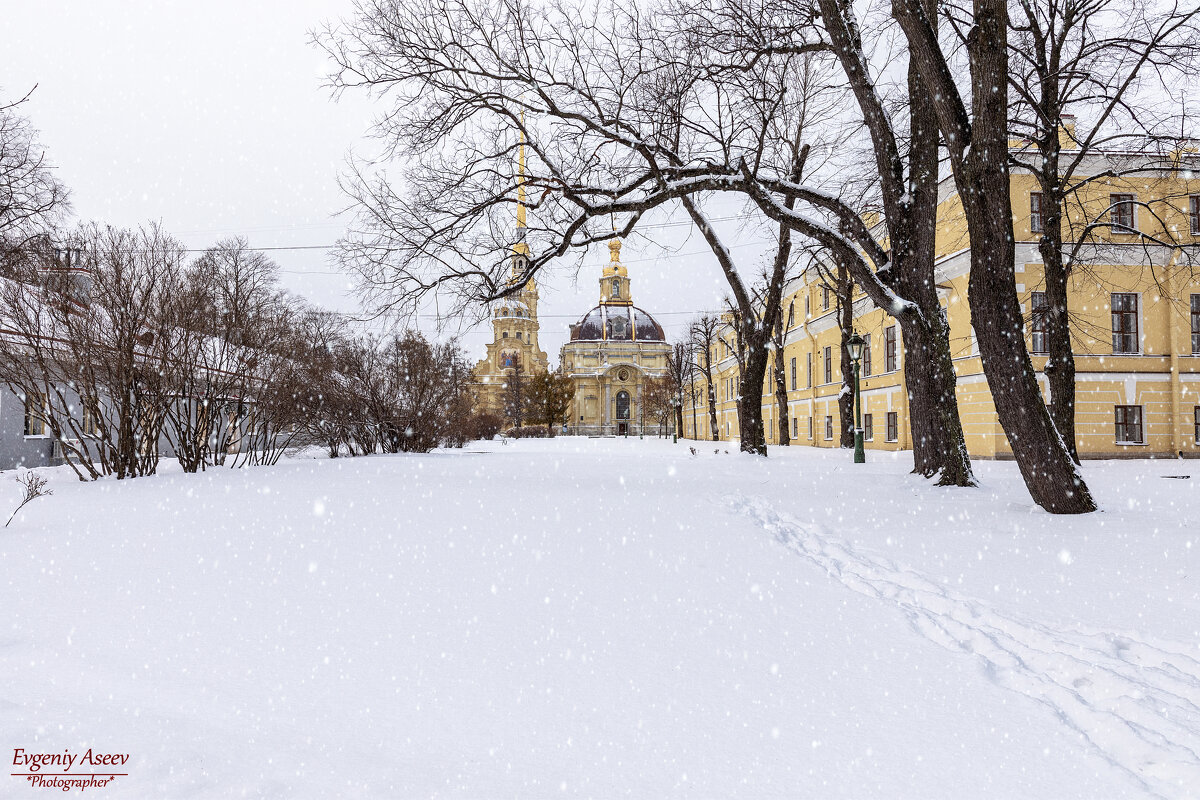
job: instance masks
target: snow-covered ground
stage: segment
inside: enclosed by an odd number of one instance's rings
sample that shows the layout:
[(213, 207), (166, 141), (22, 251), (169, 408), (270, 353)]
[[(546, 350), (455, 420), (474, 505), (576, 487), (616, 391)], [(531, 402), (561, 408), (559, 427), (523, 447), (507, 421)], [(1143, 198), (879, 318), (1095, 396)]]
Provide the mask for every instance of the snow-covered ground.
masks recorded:
[[(1083, 469), (1104, 510), (1084, 518), (1055, 518), (1032, 506), (1012, 463), (977, 463), (981, 489), (940, 489), (907, 474), (909, 455), (869, 454), (871, 464), (855, 467), (848, 452), (774, 449), (769, 461), (664, 441), (563, 439), (482, 444), (431, 455), (290, 461), (275, 467), (84, 484), (57, 474), (52, 497), (35, 500), (0, 535), (0, 728), (3, 747), (35, 752), (99, 750), (131, 754), (125, 776), (92, 794), (105, 798), (668, 797), (1200, 797), (1200, 462), (1092, 462)], [(42, 792), (6, 775), (0, 797), (23, 797)], [(0, 508), (15, 507), (18, 486), (1, 477)]]

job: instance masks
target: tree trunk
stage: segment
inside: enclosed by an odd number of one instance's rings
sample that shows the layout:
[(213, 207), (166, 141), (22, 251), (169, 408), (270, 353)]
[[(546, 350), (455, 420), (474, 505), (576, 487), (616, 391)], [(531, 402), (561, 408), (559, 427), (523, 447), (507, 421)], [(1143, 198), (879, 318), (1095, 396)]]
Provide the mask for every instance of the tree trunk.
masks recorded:
[(1015, 286), (1015, 256), (1007, 147), (1008, 19), (1006, 0), (974, 0), (974, 23), (967, 44), (971, 74), (972, 107), (968, 114), (937, 38), (922, 7), (911, 0), (896, 0), (891, 7), (909, 42), (910, 54), (931, 94), (966, 218), (971, 246), (971, 268), (968, 299), (985, 374), (997, 411), (1023, 478), (1035, 502), (1052, 513), (1081, 513), (1095, 510), (1095, 503), (1044, 406), (1025, 344), (1022, 319)]
[(767, 451), (762, 413), (762, 391), (766, 375), (768, 353), (765, 344), (765, 331), (761, 327), (749, 336), (743, 334), (746, 350), (743, 366), (739, 380), (739, 396), (737, 401), (739, 416), (740, 442), (739, 447), (740, 451), (756, 455), (767, 456)]
[(1068, 452), (1074, 463), (1079, 464), (1075, 438), (1076, 371), (1070, 332), (1068, 306), (1068, 271), (1064, 263), (1062, 235), (1063, 191), (1062, 182), (1058, 175), (1058, 141), (1056, 128), (1053, 143), (1045, 142), (1050, 148), (1044, 157), (1043, 170), (1039, 178), (1042, 190), (1044, 215), (1042, 236), (1039, 242), (1039, 249), (1044, 265), (1046, 307), (1044, 311), (1049, 357), (1044, 370), (1050, 386), (1050, 414)]
[[(823, 18), (870, 130), (885, 209), (885, 217), (892, 248), (891, 271), (894, 275), (892, 287), (901, 297), (915, 303), (920, 313), (897, 316), (902, 337), (915, 473), (928, 477), (941, 473), (940, 485), (975, 486), (958, 410), (948, 328), (938, 302), (934, 268), (938, 171), (938, 120), (928, 84), (917, 65), (916, 51), (910, 60), (908, 78), (910, 129), (907, 174), (888, 114), (881, 104), (862, 53), (860, 35), (849, 0), (820, 0)], [(936, 32), (937, 8), (934, 0), (914, 0), (923, 4), (925, 17)], [(907, 8), (897, 0), (893, 10), (904, 25)]]
[[(784, 334), (782, 325), (777, 324), (775, 331), (774, 385), (778, 422), (778, 443), (783, 446), (790, 446), (790, 425), (785, 367), (784, 346)], [(783, 320), (781, 314), (777, 320)]]
[(716, 398), (715, 387), (712, 381), (711, 370), (711, 364), (706, 358), (705, 365), (706, 390), (708, 405), (711, 436), (712, 441), (720, 441), (720, 432), (716, 407)]
[[(915, 473), (927, 477), (940, 474), (938, 485), (976, 486), (955, 394), (957, 378), (953, 363), (948, 322), (938, 299), (935, 272), (938, 185), (938, 133), (936, 113), (915, 64), (910, 63), (908, 77), (910, 113), (909, 193), (911, 197), (905, 253), (897, 255), (897, 290), (917, 304), (923, 319), (899, 320), (904, 350), (904, 368)], [(936, 13), (936, 7), (927, 2), (927, 12)]]
[(840, 354), (839, 363), (843, 389), (839, 392), (838, 401), (840, 430), (839, 445), (844, 448), (854, 448), (855, 442), (853, 363), (846, 346), (849, 338), (853, 331), (853, 285), (844, 266), (838, 268), (838, 312), (840, 332), (839, 347)]
[(985, 374), (1002, 425), (1028, 489), (1036, 503), (1052, 513), (1084, 513), (1096, 510), (1090, 493), (1046, 409), (1025, 344), (1023, 322), (1015, 286), (1015, 254), (1006, 133), (1007, 111), (1006, 92), (994, 90), (1007, 85), (1007, 10), (1003, 0), (977, 0), (974, 41), (970, 48), (974, 105), (971, 147), (960, 159), (952, 159), (967, 221), (971, 245), (971, 268), (968, 299)]

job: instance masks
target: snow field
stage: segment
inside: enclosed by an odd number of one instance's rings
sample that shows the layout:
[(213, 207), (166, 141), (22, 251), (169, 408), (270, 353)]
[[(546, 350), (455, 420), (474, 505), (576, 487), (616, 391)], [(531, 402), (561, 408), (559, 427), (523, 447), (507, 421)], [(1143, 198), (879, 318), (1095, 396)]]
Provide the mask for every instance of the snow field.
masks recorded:
[[(51, 752), (90, 746), (132, 753), (127, 776), (103, 791), (104, 797), (1185, 797), (1200, 784), (1200, 642), (1196, 570), (1190, 561), (1200, 494), (1185, 462), (1112, 462), (1083, 468), (1105, 510), (1087, 518), (1055, 519), (1031, 505), (1012, 464), (978, 464), (982, 488), (942, 489), (907, 474), (906, 456), (880, 456), (855, 469), (848, 452), (775, 449), (765, 462), (708, 445), (656, 441), (561, 439), (478, 444), (458, 452), (332, 460), (293, 460), (275, 467), (84, 484), (56, 475), (55, 495), (29, 504), (0, 537), (6, 624), (0, 632), (0, 718), (7, 746)], [(33, 793), (11, 777), (3, 797)], [(1, 501), (16, 498), (17, 484), (0, 480)]]

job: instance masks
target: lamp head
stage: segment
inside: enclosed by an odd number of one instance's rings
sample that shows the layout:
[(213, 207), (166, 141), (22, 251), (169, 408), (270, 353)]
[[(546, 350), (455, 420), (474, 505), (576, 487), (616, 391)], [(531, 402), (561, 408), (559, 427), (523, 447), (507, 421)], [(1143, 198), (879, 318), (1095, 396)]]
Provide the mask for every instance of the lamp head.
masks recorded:
[(861, 360), (863, 348), (865, 343), (864, 339), (855, 332), (847, 339), (846, 347), (852, 361), (857, 363)]

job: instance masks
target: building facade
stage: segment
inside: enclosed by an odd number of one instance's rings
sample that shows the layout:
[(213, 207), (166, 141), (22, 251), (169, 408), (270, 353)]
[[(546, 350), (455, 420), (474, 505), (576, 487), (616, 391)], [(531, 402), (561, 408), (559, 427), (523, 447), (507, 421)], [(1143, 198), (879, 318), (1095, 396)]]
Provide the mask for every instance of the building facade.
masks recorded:
[[(1200, 161), (1193, 152), (1159, 160), (1139, 153), (1108, 153), (1092, 158), (1083, 171), (1098, 177), (1085, 184), (1066, 209), (1070, 230), (1090, 230), (1072, 265), (1068, 303), (1077, 373), (1076, 445), (1081, 458), (1200, 457), (1200, 255)], [(787, 415), (792, 444), (837, 448), (841, 437), (837, 399), (843, 385), (839, 352), (844, 340), (836, 318), (836, 297), (810, 269), (785, 288), (783, 365), (787, 389)], [(969, 451), (974, 458), (1011, 458), (1011, 449), (996, 414), (975, 341), (967, 298), (971, 249), (954, 182), (946, 180), (939, 196), (936, 273), (939, 295), (950, 325), (959, 407)], [(869, 449), (895, 450), (911, 448), (901, 334), (897, 322), (858, 293), (854, 300), (854, 330), (867, 340), (861, 370), (864, 438)], [(1016, 250), (1016, 287), (1025, 317), (1027, 344), (1047, 402), (1050, 388), (1042, 372), (1047, 360), (1046, 335), (1038, 313), (1045, 301), (1042, 263), (1038, 248), (1042, 219), (1041, 196), (1034, 176), (1014, 171), (1011, 180)], [(718, 343), (713, 377), (721, 439), (737, 438), (737, 363), (731, 352)], [(702, 379), (685, 394), (685, 436), (710, 439), (705, 387)], [(778, 441), (778, 412), (771, 369), (761, 397), (768, 442)]]
[(560, 361), (563, 371), (574, 380), (575, 392), (568, 419), (567, 432), (580, 435), (638, 435), (659, 429), (657, 421), (649, 419), (646, 400), (650, 382), (665, 377), (671, 348), (659, 323), (647, 312), (633, 305), (628, 270), (620, 261), (621, 241), (614, 239), (609, 242), (610, 262), (603, 268), (599, 281), (599, 303), (570, 328), (570, 340), (561, 348)]

